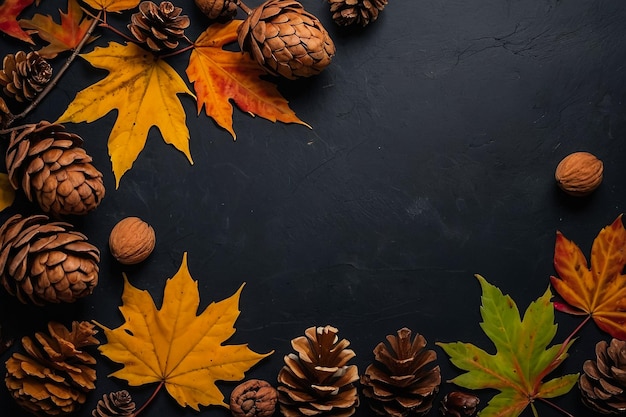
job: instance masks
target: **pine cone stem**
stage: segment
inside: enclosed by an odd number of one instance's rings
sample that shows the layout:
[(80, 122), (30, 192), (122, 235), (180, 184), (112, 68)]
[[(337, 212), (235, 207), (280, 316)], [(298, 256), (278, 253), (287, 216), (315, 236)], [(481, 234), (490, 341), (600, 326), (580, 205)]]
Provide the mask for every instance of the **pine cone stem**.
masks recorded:
[[(6, 126), (10, 127), (13, 122), (23, 118), (29, 114), (32, 110), (36, 108), (39, 104), (58, 83), (71, 64), (80, 53), (82, 49), (92, 35), (95, 28), (100, 20), (100, 17), (103, 11), (99, 11), (95, 19), (94, 18), (84, 36), (60, 69), (56, 73), (56, 74), (45, 87), (30, 104), (29, 106), (20, 113), (7, 120)], [(5, 133), (4, 131), (0, 131), (1, 135)]]

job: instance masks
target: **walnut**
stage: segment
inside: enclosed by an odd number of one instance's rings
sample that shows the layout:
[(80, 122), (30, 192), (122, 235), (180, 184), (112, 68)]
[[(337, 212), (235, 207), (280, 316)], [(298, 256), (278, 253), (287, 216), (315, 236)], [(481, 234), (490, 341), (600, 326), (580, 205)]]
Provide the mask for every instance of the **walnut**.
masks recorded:
[(231, 392), (230, 405), (231, 412), (234, 417), (271, 417), (274, 413), (278, 397), (277, 390), (266, 381), (255, 379), (251, 379), (239, 385)]
[(445, 417), (470, 417), (476, 415), (477, 407), (480, 402), (479, 398), (473, 395), (457, 391), (453, 391), (446, 395), (442, 401), (440, 410), (442, 415)]
[(603, 163), (596, 157), (592, 154), (587, 152), (575, 152), (565, 157), (558, 165), (556, 169), (555, 178), (559, 187), (568, 194), (575, 196), (585, 196), (595, 190), (601, 184), (603, 177)]
[(116, 224), (112, 230), (109, 239), (109, 245), (112, 255), (121, 263), (127, 265), (136, 264), (146, 259), (151, 253), (155, 246), (155, 233), (152, 227), (147, 223), (137, 217), (127, 217)]

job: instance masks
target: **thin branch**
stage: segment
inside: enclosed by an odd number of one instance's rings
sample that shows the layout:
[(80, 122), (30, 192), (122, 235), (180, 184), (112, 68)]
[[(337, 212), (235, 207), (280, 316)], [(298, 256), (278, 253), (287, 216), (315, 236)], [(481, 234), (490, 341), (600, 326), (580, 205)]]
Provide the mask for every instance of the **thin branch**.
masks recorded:
[(253, 11), (254, 10), (250, 8), (244, 3), (240, 0), (236, 0), (236, 5), (240, 8), (248, 15), (250, 15)]
[(539, 400), (552, 407), (564, 415), (568, 417), (574, 417), (573, 415), (568, 412), (552, 402), (544, 398), (538, 398)]
[(180, 54), (185, 52), (189, 50), (194, 48), (196, 46), (193, 44), (172, 52), (168, 54), (160, 55), (159, 58), (163, 59)]
[(152, 401), (153, 400), (164, 385), (165, 381), (161, 381), (155, 390), (145, 403), (136, 411), (133, 413), (131, 417), (135, 417), (143, 411)]
[(135, 43), (138, 41), (135, 39), (130, 37), (114, 27), (103, 21), (100, 25), (100, 27), (107, 29), (111, 31), (117, 35), (121, 37), (128, 42), (132, 42)]
[(63, 66), (58, 71), (54, 78), (50, 81), (44, 89), (31, 103), (26, 109), (19, 114), (14, 116), (7, 124), (8, 125), (12, 124), (15, 120), (23, 118), (37, 106), (58, 83), (61, 77), (62, 77), (81, 50), (88, 41), (98, 23), (101, 12), (99, 12), (97, 18), (93, 20), (87, 31), (79, 43), (74, 49), (71, 55), (66, 60)]
[(0, 134), (4, 135), (7, 134), (8, 134), (14, 131), (18, 131), (35, 125), (28, 123), (30, 124), (18, 125), (20, 126), (15, 126), (8, 128), (0, 130)]

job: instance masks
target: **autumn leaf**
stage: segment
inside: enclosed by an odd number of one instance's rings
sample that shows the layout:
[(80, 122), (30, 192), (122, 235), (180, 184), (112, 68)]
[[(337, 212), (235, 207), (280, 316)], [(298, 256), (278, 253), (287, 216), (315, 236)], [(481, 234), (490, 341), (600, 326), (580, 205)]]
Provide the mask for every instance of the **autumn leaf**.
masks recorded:
[(125, 366), (111, 375), (126, 380), (132, 387), (162, 381), (171, 396), (181, 405), (198, 410), (200, 405), (217, 405), (226, 406), (223, 395), (214, 383), (218, 380), (225, 381), (238, 381), (243, 379), (246, 371), (260, 360), (274, 352), (259, 354), (252, 351), (245, 345), (223, 345), (235, 332), (234, 323), (239, 315), (238, 304), (243, 285), (230, 297), (217, 303), (213, 302), (200, 314), (196, 316), (199, 305), (198, 283), (191, 278), (187, 265), (187, 255), (185, 254), (179, 271), (166, 284), (161, 308), (157, 309), (148, 291), (136, 289), (125, 279), (121, 310), (125, 323), (113, 330), (101, 325), (108, 342), (98, 348), (104, 355), (115, 362)]
[(61, 52), (73, 49), (78, 46), (81, 41), (86, 34), (93, 19), (85, 18), (83, 20), (84, 14), (77, 0), (68, 0), (68, 9), (67, 13), (60, 12), (61, 20), (61, 24), (56, 24), (50, 15), (45, 16), (40, 14), (34, 15), (32, 19), (23, 19), (18, 22), (23, 29), (28, 29), (31, 34), (35, 33), (43, 40), (50, 43), (38, 51), (40, 55), (46, 58), (51, 59), (55, 57)]
[(171, 144), (185, 155), (192, 164), (189, 146), (189, 132), (186, 125), (186, 116), (177, 94), (185, 93), (195, 97), (175, 70), (167, 63), (133, 43), (126, 45), (111, 42), (108, 47), (95, 48), (92, 52), (82, 55), (92, 66), (110, 71), (107, 77), (79, 92), (57, 122), (92, 122), (104, 116), (114, 109), (118, 109), (118, 116), (108, 140), (108, 148), (118, 188), (121, 178), (131, 167), (145, 145), (148, 133), (152, 126), (158, 127), (166, 143)]
[(468, 371), (449, 381), (469, 389), (479, 389), (492, 388), (500, 391), (479, 414), (482, 417), (517, 417), (530, 404), (535, 412), (533, 401), (540, 398), (547, 399), (565, 394), (574, 386), (578, 378), (578, 374), (570, 374), (544, 382), (543, 379), (559, 365), (567, 356), (567, 352), (572, 342), (547, 347), (556, 334), (557, 327), (554, 321), (554, 309), (550, 300), (552, 295), (549, 289), (539, 298), (530, 304), (522, 318), (514, 301), (482, 277), (477, 275), (482, 288), (482, 304), (480, 310), (482, 319), (481, 328), (494, 344), (497, 353), (491, 354), (469, 343), (437, 343), (450, 357), (451, 362), (461, 370)]
[(94, 9), (99, 10), (103, 10), (109, 12), (119, 12), (127, 10), (134, 9), (138, 5), (141, 0), (83, 0), (85, 3)]
[(602, 330), (619, 339), (626, 340), (626, 276), (622, 274), (626, 261), (626, 232), (620, 215), (611, 225), (603, 228), (594, 240), (591, 251), (591, 268), (589, 268), (585, 256), (577, 245), (564, 237), (561, 233), (557, 231), (554, 259), (554, 265), (559, 277), (551, 276), (551, 283), (555, 290), (569, 305), (562, 303), (554, 303), (557, 310), (573, 314), (581, 314), (590, 316)]
[(0, 173), (0, 212), (13, 204), (15, 197), (15, 190), (10, 183), (9, 178), (8, 180), (8, 175), (4, 173)]
[(32, 4), (34, 0), (4, 0), (2, 4), (0, 4), (0, 31), (1, 31), (13, 37), (32, 44), (35, 44), (28, 34), (22, 29), (17, 21), (18, 16), (24, 9)]
[(213, 118), (217, 124), (236, 137), (232, 124), (233, 109), (230, 99), (243, 111), (264, 118), (273, 122), (296, 123), (310, 127), (298, 118), (288, 105), (288, 101), (282, 97), (275, 85), (260, 78), (265, 73), (249, 55), (225, 50), (224, 46), (237, 40), (237, 29), (242, 20), (235, 20), (225, 24), (213, 24), (196, 39), (186, 72), (198, 97), (197, 110), (199, 115), (204, 105), (207, 115)]

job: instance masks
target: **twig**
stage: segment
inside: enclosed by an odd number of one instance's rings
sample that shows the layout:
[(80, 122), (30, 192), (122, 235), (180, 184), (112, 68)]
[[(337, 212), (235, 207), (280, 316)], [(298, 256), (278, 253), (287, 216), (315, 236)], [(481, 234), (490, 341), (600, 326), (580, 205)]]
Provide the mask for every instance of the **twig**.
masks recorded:
[(133, 413), (131, 417), (135, 417), (143, 411), (152, 401), (156, 396), (157, 394), (164, 385), (165, 381), (161, 381), (155, 390), (150, 397), (138, 410)]
[(574, 417), (574, 416), (557, 405), (550, 401), (544, 398), (538, 398), (539, 400), (552, 407), (563, 414), (564, 415), (568, 417)]
[(236, 0), (235, 4), (245, 12), (245, 13), (249, 15), (252, 13), (253, 9), (250, 8), (244, 3), (240, 0)]
[(0, 130), (0, 134), (4, 135), (7, 134), (12, 133), (10, 132), (21, 130), (34, 125), (29, 123), (30, 124), (18, 125), (20, 126), (15, 126), (8, 128)]
[(31, 103), (26, 109), (8, 121), (7, 126), (10, 126), (15, 120), (23, 118), (37, 106), (57, 84), (81, 50), (88, 41), (98, 23), (101, 12), (99, 12), (96, 19), (93, 20), (87, 31), (79, 43), (75, 48), (70, 56), (66, 60), (63, 66), (59, 70), (56, 75), (47, 85), (37, 97)]

